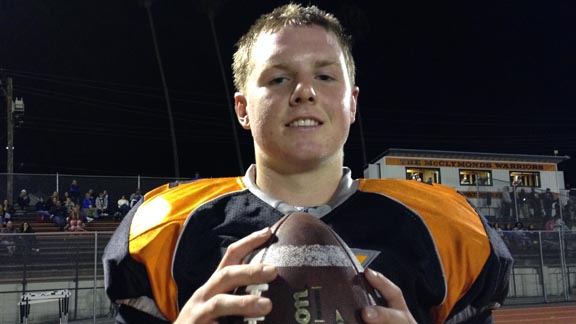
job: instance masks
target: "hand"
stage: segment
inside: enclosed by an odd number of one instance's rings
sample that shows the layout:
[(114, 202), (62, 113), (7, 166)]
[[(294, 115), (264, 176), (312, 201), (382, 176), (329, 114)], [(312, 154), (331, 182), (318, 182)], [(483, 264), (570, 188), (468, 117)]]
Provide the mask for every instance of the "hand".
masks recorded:
[(196, 291), (183, 307), (175, 323), (211, 324), (216, 323), (218, 318), (231, 315), (249, 317), (266, 316), (272, 309), (272, 302), (267, 298), (251, 295), (238, 296), (229, 293), (238, 287), (269, 282), (276, 278), (278, 274), (274, 266), (262, 264), (249, 265), (242, 264), (242, 260), (251, 252), (266, 242), (271, 236), (270, 228), (265, 228), (250, 235), (230, 245), (227, 250), (217, 269), (206, 283)]
[(387, 303), (387, 307), (379, 306), (372, 306), (366, 307), (362, 310), (361, 315), (366, 324), (380, 324), (389, 323), (400, 324), (404, 323), (409, 324), (417, 324), (414, 318), (410, 312), (404, 299), (402, 292), (399, 287), (380, 273), (367, 268), (365, 275), (368, 281), (374, 288), (378, 290)]

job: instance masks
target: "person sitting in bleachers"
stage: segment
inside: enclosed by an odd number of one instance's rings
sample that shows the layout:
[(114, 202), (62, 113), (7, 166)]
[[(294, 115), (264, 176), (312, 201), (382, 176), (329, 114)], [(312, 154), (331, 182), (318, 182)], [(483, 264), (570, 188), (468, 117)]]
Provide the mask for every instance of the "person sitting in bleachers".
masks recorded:
[(142, 197), (142, 195), (140, 189), (138, 189), (133, 193), (131, 194), (130, 199), (130, 207), (132, 208)]
[(123, 219), (130, 209), (130, 203), (126, 197), (126, 195), (122, 195), (120, 199), (117, 202), (118, 210), (116, 214), (115, 215), (115, 219), (119, 220)]
[(66, 208), (58, 198), (53, 198), (53, 206), (50, 211), (50, 220), (54, 222), (58, 227), (60, 231), (64, 230), (64, 228), (66, 224), (66, 220), (68, 216), (68, 212)]
[(12, 221), (13, 221), (13, 212), (8, 204), (6, 202), (2, 204), (0, 204), (0, 224), (7, 224), (7, 222)]
[(106, 190), (104, 190), (98, 194), (98, 196), (95, 201), (95, 205), (97, 218), (104, 217), (108, 216), (108, 194)]
[(81, 212), (85, 215), (87, 221), (89, 222), (93, 221), (96, 216), (96, 210), (95, 203), (92, 198), (90, 192), (87, 192), (82, 202), (81, 208)]
[(19, 232), (25, 234), (20, 237), (23, 245), (24, 253), (26, 254), (30, 252), (38, 252), (40, 251), (38, 247), (37, 246), (37, 241), (36, 237), (35, 232), (31, 226), (28, 222), (25, 222), (21, 223)]
[(50, 217), (50, 209), (47, 205), (45, 201), (43, 196), (40, 196), (38, 200), (35, 205), (37, 217), (37, 220), (42, 221), (48, 220)]
[(77, 231), (85, 231), (85, 225), (80, 214), (80, 209), (78, 205), (74, 206), (68, 218), (68, 222), (64, 230), (76, 232)]
[[(16, 251), (17, 246), (16, 245), (16, 236), (10, 235), (5, 235), (7, 236), (2, 236), (2, 240), (0, 241), (0, 245), (5, 247), (7, 251), (9, 256), (14, 256)], [(5, 226), (6, 227), (2, 228), (1, 233), (6, 234), (14, 233), (18, 233), (18, 229), (14, 226), (12, 221), (7, 221)]]
[(30, 205), (30, 198), (28, 194), (26, 189), (22, 189), (18, 198), (17, 203), (20, 208), (20, 209), (24, 209)]

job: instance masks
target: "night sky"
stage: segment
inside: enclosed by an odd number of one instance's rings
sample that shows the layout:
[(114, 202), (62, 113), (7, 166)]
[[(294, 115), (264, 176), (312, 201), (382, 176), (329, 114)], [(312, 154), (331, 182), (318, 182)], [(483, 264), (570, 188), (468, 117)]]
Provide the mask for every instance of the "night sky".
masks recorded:
[[(353, 127), (346, 149), (346, 162), (360, 178), (364, 166), (389, 148), (550, 155), (556, 150), (573, 158), (559, 165), (568, 183), (576, 184), (576, 1), (356, 1), (307, 1), (335, 13), (355, 39), (360, 119)], [(175, 176), (172, 139), (166, 101), (147, 12), (140, 0), (79, 1), (75, 0), (1, 0), (0, 5), (0, 69), (14, 81), (14, 96), (23, 98), (26, 106), (24, 122), (15, 132), (14, 172), (107, 175)], [(193, 177), (196, 173), (204, 177), (239, 175), (254, 160), (250, 135), (230, 121), (233, 89), (230, 65), (235, 42), (255, 18), (285, 1), (209, 1), (159, 0), (152, 3), (151, 10), (172, 111), (180, 177)], [(2, 148), (6, 142), (6, 109), (4, 97), (1, 102)], [(0, 172), (6, 171), (6, 151), (1, 150)]]

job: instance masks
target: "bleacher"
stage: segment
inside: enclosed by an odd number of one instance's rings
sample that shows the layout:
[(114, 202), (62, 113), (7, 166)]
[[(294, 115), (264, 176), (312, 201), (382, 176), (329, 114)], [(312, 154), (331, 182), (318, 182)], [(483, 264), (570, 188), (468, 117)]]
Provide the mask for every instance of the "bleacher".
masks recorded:
[[(16, 251), (15, 255), (10, 255), (5, 247), (0, 247), (0, 284), (7, 283), (38, 282), (87, 280), (94, 278), (94, 270), (96, 269), (97, 277), (102, 278), (101, 256), (106, 244), (120, 222), (112, 219), (99, 219), (86, 224), (86, 231), (80, 232), (74, 232), (60, 231), (57, 225), (51, 221), (42, 221), (36, 214), (32, 207), (25, 210), (16, 210), (13, 222), (15, 227), (19, 227), (24, 222), (29, 222), (35, 234), (14, 234), (16, 243)], [(25, 237), (35, 236), (35, 243), (31, 246), (27, 246)]]
[[(36, 233), (54, 232), (58, 232), (59, 230), (57, 225), (53, 222), (49, 220), (41, 220), (36, 213), (34, 207), (30, 206), (23, 210), (16, 206), (15, 207), (15, 213), (13, 222), (15, 227), (19, 227), (24, 222), (28, 222)], [(114, 231), (120, 222), (112, 218), (112, 216), (106, 216), (94, 221), (84, 223), (86, 231)]]

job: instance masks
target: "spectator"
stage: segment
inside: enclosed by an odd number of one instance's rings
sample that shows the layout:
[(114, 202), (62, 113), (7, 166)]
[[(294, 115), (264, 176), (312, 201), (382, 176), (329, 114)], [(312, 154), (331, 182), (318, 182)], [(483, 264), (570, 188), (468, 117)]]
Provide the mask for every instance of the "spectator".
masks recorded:
[[(3, 235), (1, 242), (0, 240), (0, 245), (4, 246), (7, 249), (9, 256), (14, 256), (14, 255), (16, 251), (16, 236), (12, 235)], [(18, 229), (14, 226), (12, 221), (7, 221), (6, 226), (2, 229), (1, 234), (7, 234), (18, 233)]]
[(65, 229), (68, 231), (74, 231), (72, 232), (81, 231), (85, 231), (85, 225), (82, 219), (79, 206), (75, 206), (70, 214), (68, 218), (68, 222)]
[(1, 204), (3, 205), (0, 205), (0, 216), (1, 224), (7, 224), (7, 222), (12, 221), (12, 215), (6, 207), (5, 204)]
[(51, 211), (50, 209), (50, 214), (51, 214), (50, 218), (58, 227), (60, 231), (63, 231), (66, 224), (66, 220), (68, 216), (68, 213), (66, 207), (62, 205), (62, 203), (59, 199), (55, 198), (53, 198), (53, 205)]
[(549, 219), (553, 217), (552, 212), (554, 200), (554, 196), (550, 190), (550, 188), (547, 188), (543, 196), (542, 200), (542, 204), (545, 214), (545, 218)]
[(96, 214), (96, 218), (108, 216), (108, 194), (106, 190), (102, 191), (104, 192), (99, 193), (99, 194), (95, 201)]
[(543, 213), (542, 212), (541, 200), (539, 195), (536, 191), (534, 187), (531, 187), (531, 191), (528, 195), (528, 205), (532, 216), (539, 219), (542, 218)]
[(502, 237), (503, 237), (503, 230), (499, 223), (495, 223), (494, 226), (494, 228), (498, 234)]
[(130, 207), (132, 208), (142, 197), (140, 189), (137, 189), (132, 195), (131, 193), (130, 200)]
[(37, 241), (36, 237), (35, 232), (31, 226), (28, 222), (23, 222), (20, 226), (20, 233), (25, 233), (21, 237), (22, 242), (25, 253), (27, 253), (31, 251), (35, 252), (39, 252), (39, 248), (37, 248)]
[(70, 196), (69, 196), (65, 198), (64, 205), (66, 208), (68, 213), (71, 213), (73, 209), (76, 205)]
[(22, 189), (18, 198), (17, 203), (20, 208), (20, 209), (24, 209), (30, 205), (30, 198), (28, 194), (26, 189)]
[(13, 205), (9, 203), (7, 199), (5, 199), (3, 203), (4, 209), (6, 211), (11, 215), (14, 216), (15, 214), (15, 209)]
[(517, 198), (517, 202), (519, 210), (518, 209), (519, 214), (518, 216), (523, 219), (527, 219), (529, 216), (528, 196), (524, 188), (522, 188), (518, 193)]
[(73, 200), (71, 195), (70, 195), (69, 191), (65, 191), (63, 194), (62, 199), (61, 199), (64, 204), (69, 197), (74, 203), (74, 200)]
[(81, 206), (81, 210), (86, 216), (86, 218), (89, 222), (93, 221), (96, 216), (96, 208), (94, 203), (90, 194), (88, 191), (85, 195), (84, 200), (83, 198)]
[(568, 223), (573, 223), (576, 217), (576, 207), (572, 199), (568, 199), (566, 204), (564, 207), (564, 218), (568, 220), (570, 222)]
[(502, 219), (510, 221), (510, 211), (512, 204), (512, 202), (508, 186), (502, 187), (501, 213), (501, 215)]
[(60, 201), (61, 202), (63, 202), (64, 201), (60, 195), (61, 194), (57, 191), (54, 191), (51, 196), (50, 200), (53, 201), (55, 200), (53, 199), (56, 199)]
[(72, 199), (76, 205), (79, 205), (81, 201), (80, 200), (80, 187), (77, 180), (75, 179), (73, 179), (69, 187), (69, 192)]
[(37, 201), (35, 205), (37, 217), (38, 220), (43, 221), (50, 218), (50, 209), (45, 201), (43, 196), (40, 196), (38, 201)]
[(118, 206), (117, 217), (114, 218), (122, 219), (127, 214), (130, 209), (130, 203), (127, 198), (126, 200), (126, 195), (122, 195), (120, 199), (118, 200), (117, 205)]

